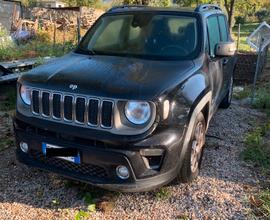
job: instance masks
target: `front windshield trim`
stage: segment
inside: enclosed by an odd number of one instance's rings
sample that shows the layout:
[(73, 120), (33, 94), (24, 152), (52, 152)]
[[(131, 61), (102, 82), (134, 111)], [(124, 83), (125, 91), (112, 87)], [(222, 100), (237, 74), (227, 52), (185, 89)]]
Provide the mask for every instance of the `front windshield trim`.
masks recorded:
[[(153, 11), (131, 11), (127, 12), (124, 12), (108, 13), (101, 16), (87, 32), (75, 50), (75, 53), (78, 53), (92, 55), (117, 56), (122, 57), (130, 57), (146, 59), (157, 60), (188, 60), (197, 58), (201, 53), (202, 52), (203, 42), (203, 28), (201, 22), (201, 18), (199, 14), (190, 12), (165, 11), (157, 11), (159, 12)], [(82, 47), (83, 43), (87, 40), (87, 37), (95, 32), (98, 27), (101, 20), (105, 17), (113, 16), (118, 15), (133, 15), (142, 14), (140, 13), (147, 14), (152, 14), (153, 16), (160, 15), (169, 15), (183, 17), (189, 17), (194, 18), (198, 21), (196, 22), (197, 26), (197, 45), (195, 49), (192, 53), (187, 56), (162, 56), (154, 54), (143, 54), (127, 53), (126, 51), (123, 53), (116, 53), (109, 51), (103, 52), (105, 51), (99, 51), (92, 48), (89, 50), (85, 48)]]

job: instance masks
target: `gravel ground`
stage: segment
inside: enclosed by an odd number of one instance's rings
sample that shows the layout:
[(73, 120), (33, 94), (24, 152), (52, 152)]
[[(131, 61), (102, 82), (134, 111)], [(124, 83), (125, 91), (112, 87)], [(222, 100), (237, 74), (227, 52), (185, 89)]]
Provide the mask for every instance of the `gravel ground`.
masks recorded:
[[(239, 159), (239, 155), (243, 148), (243, 138), (250, 129), (253, 121), (264, 115), (254, 110), (234, 104), (227, 110), (219, 110), (212, 121), (208, 133), (207, 144), (205, 149), (201, 172), (199, 178), (191, 184), (172, 184), (154, 192), (121, 194), (105, 192), (93, 187), (91, 192), (101, 192), (100, 198), (94, 201), (98, 204), (97, 211), (90, 215), (89, 219), (244, 219), (248, 218), (249, 209), (248, 194), (258, 190), (258, 180), (255, 172), (245, 163)], [(85, 185), (72, 182), (58, 176), (27, 167), (16, 162), (14, 152), (14, 145), (6, 149), (0, 151), (0, 219), (74, 219), (78, 210), (87, 208), (81, 196)], [(0, 141), (9, 132), (10, 120), (2, 115), (0, 119)]]

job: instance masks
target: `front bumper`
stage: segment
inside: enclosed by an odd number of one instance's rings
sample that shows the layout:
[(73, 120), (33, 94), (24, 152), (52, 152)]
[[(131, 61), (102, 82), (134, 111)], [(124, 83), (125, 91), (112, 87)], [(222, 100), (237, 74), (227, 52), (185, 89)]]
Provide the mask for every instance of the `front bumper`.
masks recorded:
[[(166, 184), (173, 180), (176, 176), (181, 166), (181, 161), (179, 161), (181, 151), (182, 133), (177, 130), (163, 130), (157, 131), (148, 138), (131, 143), (133, 144), (111, 145), (99, 141), (88, 139), (76, 138), (76, 132), (74, 136), (67, 135), (63, 132), (52, 132), (48, 130), (43, 130), (44, 125), (40, 124), (40, 127), (34, 126), (15, 117), (14, 122), (14, 128), (16, 137), (17, 151), (17, 157), (19, 161), (25, 164), (62, 175), (66, 177), (95, 185), (110, 190), (128, 192), (148, 191)], [(47, 143), (58, 146), (65, 147), (66, 149), (75, 148), (80, 152), (81, 158), (81, 163), (77, 164), (57, 158), (49, 158), (43, 155), (42, 150), (42, 143)], [(125, 180), (119, 178), (116, 174), (115, 168), (119, 165), (123, 165), (127, 167), (130, 173), (130, 177)], [(26, 142), (29, 147), (28, 153), (24, 153), (20, 148), (20, 142)]]

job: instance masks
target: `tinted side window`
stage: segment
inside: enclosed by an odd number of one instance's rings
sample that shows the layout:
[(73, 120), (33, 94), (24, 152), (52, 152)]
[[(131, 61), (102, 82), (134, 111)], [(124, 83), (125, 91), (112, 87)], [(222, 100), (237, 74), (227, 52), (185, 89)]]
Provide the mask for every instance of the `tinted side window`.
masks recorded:
[(208, 35), (209, 42), (210, 56), (214, 56), (215, 52), (214, 54), (216, 44), (218, 44), (219, 43), (221, 38), (220, 37), (219, 25), (217, 16), (212, 16), (207, 19), (208, 30)]
[(220, 16), (218, 17), (219, 21), (220, 29), (221, 37), (221, 41), (223, 42), (227, 42), (229, 41), (228, 34), (228, 29), (227, 22), (225, 16)]

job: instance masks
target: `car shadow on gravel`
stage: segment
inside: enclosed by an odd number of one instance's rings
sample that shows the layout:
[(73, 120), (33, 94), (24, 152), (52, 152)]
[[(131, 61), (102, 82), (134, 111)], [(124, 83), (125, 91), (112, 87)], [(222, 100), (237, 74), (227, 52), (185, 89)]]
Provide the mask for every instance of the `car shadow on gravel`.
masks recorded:
[[(17, 212), (13, 209), (31, 209), (32, 215), (37, 216), (39, 212), (45, 212), (49, 216), (69, 209), (64, 216), (74, 215), (74, 211), (86, 208), (85, 196), (90, 194), (93, 198), (93, 203), (97, 204), (103, 201), (114, 201), (113, 210), (118, 213), (131, 213), (140, 212), (144, 217), (144, 202), (151, 204), (163, 204), (170, 210), (177, 210), (183, 213), (187, 212), (189, 217), (194, 212), (197, 217), (208, 215), (210, 216), (214, 208), (214, 217), (245, 217), (245, 213), (246, 205), (243, 199), (246, 189), (256, 186), (256, 181), (254, 174), (244, 162), (239, 159), (239, 155), (243, 149), (243, 140), (245, 135), (252, 127), (254, 120), (264, 116), (255, 110), (234, 105), (227, 110), (219, 110), (210, 125), (202, 165), (202, 169), (199, 178), (195, 181), (189, 184), (171, 184), (155, 191), (144, 193), (113, 193), (94, 187), (89, 186), (65, 179), (59, 176), (22, 165), (17, 162), (15, 156), (15, 146), (0, 151), (0, 186), (0, 219), (2, 213), (9, 213), (15, 217)], [(171, 217), (175, 217), (174, 213)]]

